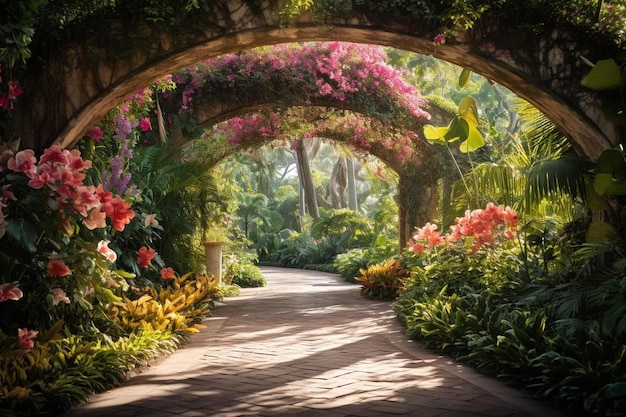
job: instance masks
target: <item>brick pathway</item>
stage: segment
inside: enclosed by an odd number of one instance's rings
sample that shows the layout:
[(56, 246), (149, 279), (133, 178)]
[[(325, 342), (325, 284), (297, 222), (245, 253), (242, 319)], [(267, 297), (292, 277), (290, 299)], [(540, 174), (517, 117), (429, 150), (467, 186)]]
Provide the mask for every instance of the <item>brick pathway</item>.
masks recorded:
[(370, 417), (376, 416), (463, 417), (547, 417), (564, 416), (546, 404), (526, 397), (496, 381), (429, 351), (406, 339), (389, 303), (366, 299), (359, 295), (359, 286), (343, 282), (337, 275), (318, 272), (275, 268), (263, 268), (269, 287), (243, 290), (241, 296), (226, 299), (204, 323), (207, 327), (193, 337), (190, 343), (121, 387), (92, 397), (89, 403), (75, 408), (65, 416), (95, 417), (244, 416), (319, 416), (338, 417), (347, 416)]

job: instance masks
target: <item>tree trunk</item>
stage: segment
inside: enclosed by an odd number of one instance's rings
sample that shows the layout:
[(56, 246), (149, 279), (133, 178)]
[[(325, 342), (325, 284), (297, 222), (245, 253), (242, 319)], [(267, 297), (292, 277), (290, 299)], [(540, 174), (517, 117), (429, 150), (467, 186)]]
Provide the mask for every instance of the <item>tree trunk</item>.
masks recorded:
[(295, 144), (294, 148), (298, 165), (298, 172), (305, 202), (306, 210), (311, 217), (315, 219), (319, 218), (319, 211), (317, 203), (316, 194), (307, 153), (302, 139), (298, 139)]
[(351, 157), (347, 157), (347, 168), (348, 190), (348, 195), (349, 199), (348, 205), (349, 209), (354, 211), (358, 211), (358, 207), (356, 191), (355, 174), (354, 161)]
[(428, 176), (423, 174), (407, 173), (401, 173), (399, 177), (397, 201), (399, 210), (399, 246), (401, 251), (405, 248), (408, 240), (412, 238), (416, 227), (421, 227), (427, 222), (435, 220), (437, 216), (438, 192), (437, 180)]

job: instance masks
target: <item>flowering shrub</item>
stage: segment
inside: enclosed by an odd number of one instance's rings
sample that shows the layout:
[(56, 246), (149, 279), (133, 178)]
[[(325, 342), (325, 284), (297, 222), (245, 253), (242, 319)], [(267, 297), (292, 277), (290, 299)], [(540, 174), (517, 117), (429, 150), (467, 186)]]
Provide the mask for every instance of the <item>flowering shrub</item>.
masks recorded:
[(508, 207), (488, 203), (485, 208), (466, 212), (463, 217), (457, 218), (449, 233), (443, 234), (437, 229), (437, 225), (429, 223), (420, 228), (410, 241), (405, 256), (405, 261), (415, 273), (409, 288), (425, 288), (446, 286), (447, 292), (453, 293), (463, 287), (468, 286), (486, 293), (505, 293), (507, 288), (516, 286), (519, 277), (518, 248), (513, 244), (517, 229), (517, 213)]
[[(85, 184), (86, 172), (91, 166), (91, 161), (84, 160), (78, 150), (66, 150), (53, 145), (44, 151), (38, 161), (32, 150), (23, 150), (15, 154), (8, 150), (4, 151), (0, 168), (0, 182), (2, 189), (0, 205), (0, 255), (4, 267), (0, 273), (0, 309), (3, 315), (0, 325), (7, 330), (25, 324), (42, 328), (64, 315), (61, 305), (70, 305), (73, 299), (80, 308), (92, 310), (96, 298), (99, 304), (115, 298), (110, 289), (123, 283), (123, 272), (112, 270), (116, 255), (108, 247), (105, 241), (97, 242), (111, 229), (121, 232), (135, 216), (130, 204), (120, 196), (103, 190), (102, 186)], [(28, 346), (34, 335), (21, 329), (19, 346)], [(6, 301), (18, 301), (10, 305)]]
[(451, 232), (443, 235), (437, 229), (437, 224), (427, 223), (423, 228), (418, 228), (417, 232), (409, 243), (410, 248), (417, 256), (429, 248), (435, 248), (439, 246), (447, 247), (458, 242), (464, 247), (469, 248), (473, 253), (486, 246), (494, 247), (514, 238), (516, 234), (518, 219), (517, 213), (510, 208), (502, 205), (497, 206), (492, 203), (488, 203), (485, 209), (467, 210), (464, 216), (455, 220), (455, 224), (451, 228)]

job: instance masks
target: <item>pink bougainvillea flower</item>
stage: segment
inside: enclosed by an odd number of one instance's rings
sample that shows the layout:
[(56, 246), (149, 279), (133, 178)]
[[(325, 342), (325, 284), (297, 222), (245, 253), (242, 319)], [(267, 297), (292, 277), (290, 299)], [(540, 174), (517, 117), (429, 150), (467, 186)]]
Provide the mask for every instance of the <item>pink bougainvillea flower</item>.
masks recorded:
[(445, 44), (446, 40), (446, 38), (444, 34), (437, 34), (433, 39), (433, 43), (436, 45), (440, 45)]
[(21, 172), (25, 174), (30, 177), (36, 174), (37, 170), (36, 163), (37, 161), (32, 150), (28, 149), (16, 153), (16, 155), (8, 160), (7, 164), (7, 168), (15, 172)]
[(89, 130), (87, 134), (94, 142), (99, 142), (102, 137), (104, 133), (102, 129), (99, 126), (95, 126)]
[(105, 258), (111, 262), (115, 262), (117, 258), (117, 256), (116, 252), (109, 248), (108, 245), (109, 241), (102, 240), (98, 243), (97, 250), (98, 252), (105, 256)]
[(144, 132), (152, 130), (152, 127), (151, 122), (149, 118), (142, 118), (139, 123), (140, 129)]
[(161, 269), (160, 273), (162, 278), (165, 279), (172, 279), (176, 278), (173, 268), (169, 267)]
[(56, 287), (58, 288), (53, 288), (51, 289), (51, 293), (53, 297), (53, 305), (57, 305), (61, 302), (63, 302), (67, 304), (70, 304), (70, 300), (67, 295), (65, 291), (63, 291), (63, 289)]
[(138, 251), (137, 264), (143, 268), (147, 268), (150, 264), (156, 253), (154, 249), (150, 248), (149, 250), (146, 246), (142, 246)]
[(13, 81), (13, 80), (8, 82), (8, 88), (9, 86), (8, 94), (9, 98), (13, 99), (18, 97), (23, 94), (23, 90), (20, 86), (18, 81)]
[(0, 302), (11, 300), (16, 301), (23, 297), (23, 292), (19, 288), (19, 283), (16, 281), (0, 285)]
[(18, 338), (19, 342), (18, 342), (20, 349), (31, 349), (34, 347), (34, 343), (33, 339), (37, 336), (39, 332), (37, 331), (28, 330), (27, 328), (19, 328), (18, 331)]
[(69, 267), (65, 264), (63, 260), (57, 259), (51, 259), (48, 264), (48, 273), (53, 277), (59, 277), (71, 275), (71, 271)]

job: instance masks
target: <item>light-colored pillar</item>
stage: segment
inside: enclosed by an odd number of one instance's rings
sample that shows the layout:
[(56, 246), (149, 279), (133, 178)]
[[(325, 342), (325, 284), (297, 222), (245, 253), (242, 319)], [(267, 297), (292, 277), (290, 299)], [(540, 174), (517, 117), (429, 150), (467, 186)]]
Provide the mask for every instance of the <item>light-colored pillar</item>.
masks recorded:
[(221, 285), (222, 256), (222, 250), (223, 242), (208, 242), (203, 244), (205, 248), (206, 264), (207, 269), (207, 273), (213, 275), (218, 284)]

